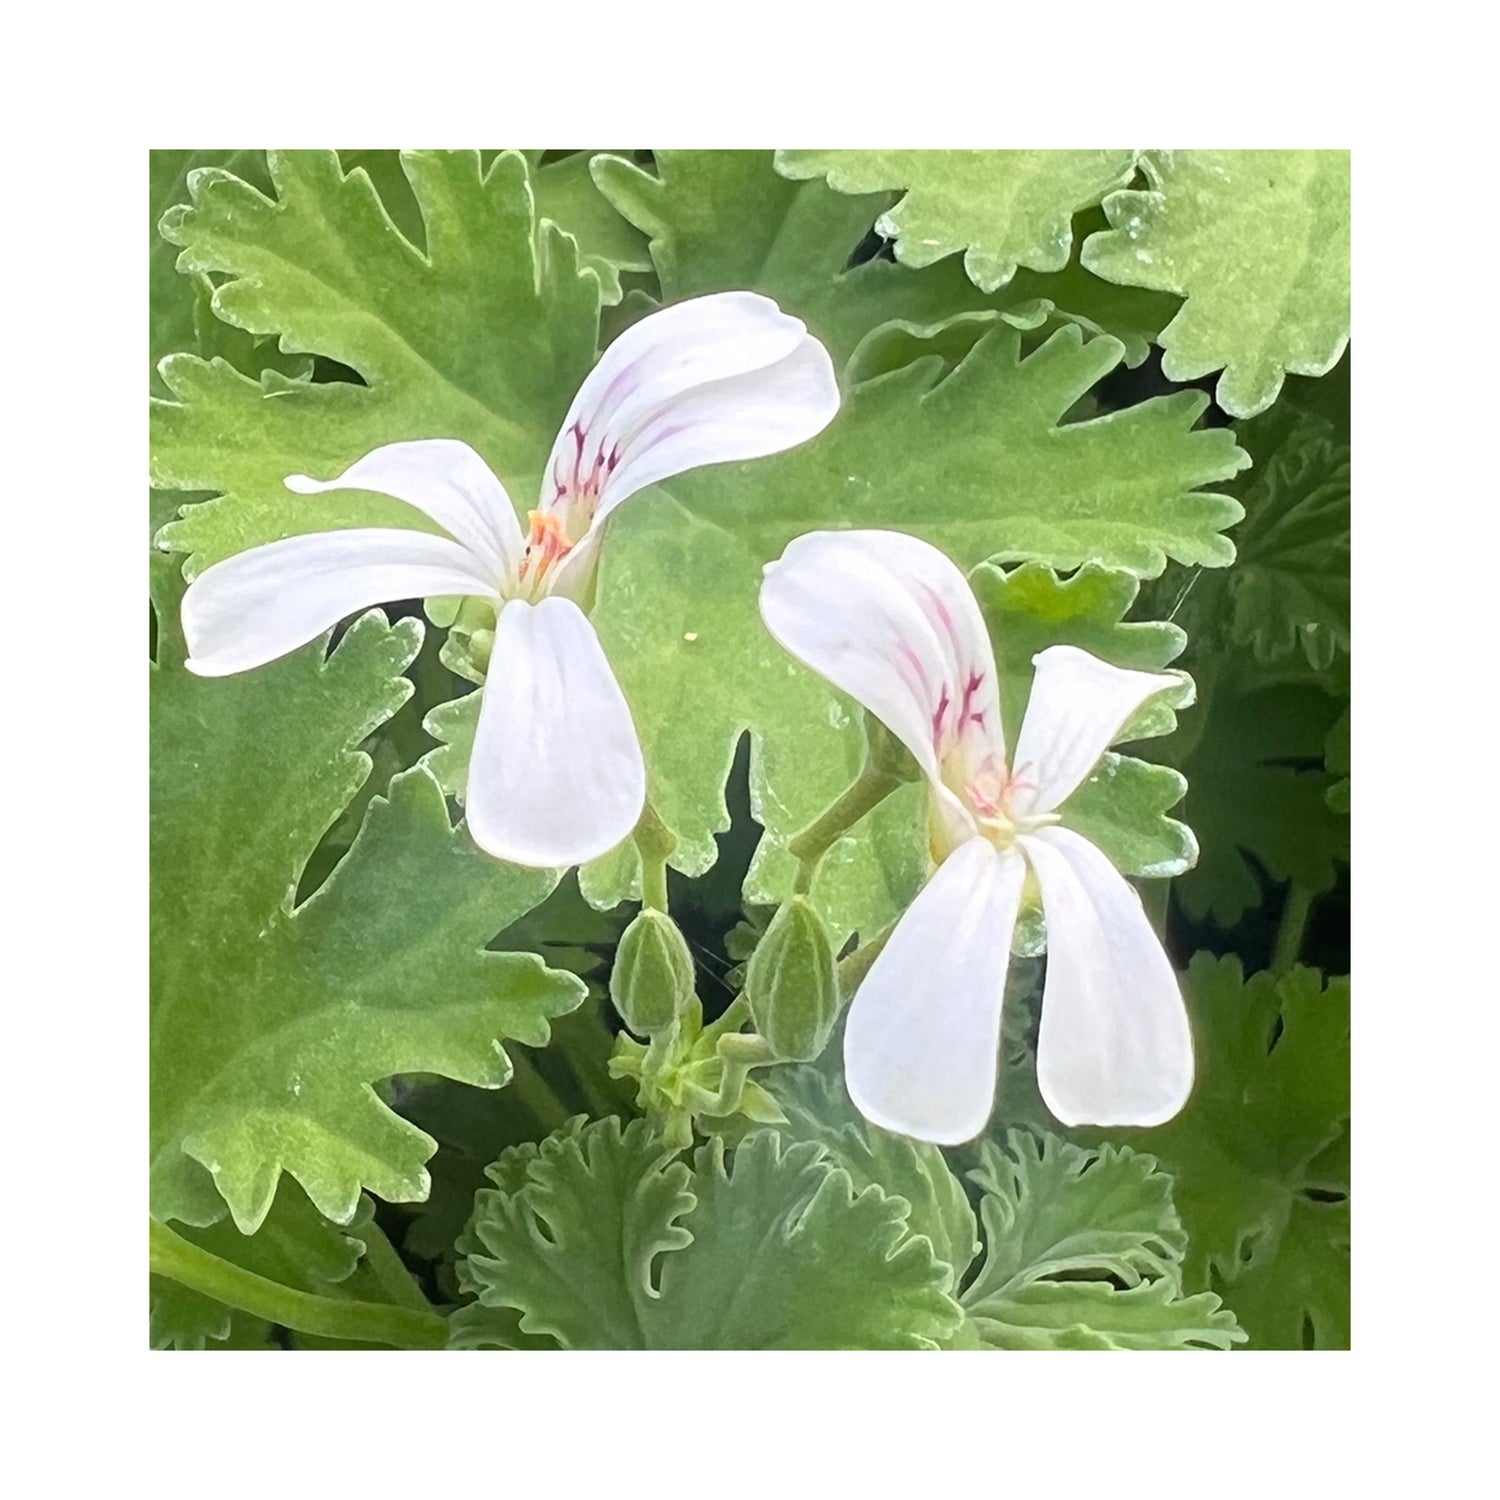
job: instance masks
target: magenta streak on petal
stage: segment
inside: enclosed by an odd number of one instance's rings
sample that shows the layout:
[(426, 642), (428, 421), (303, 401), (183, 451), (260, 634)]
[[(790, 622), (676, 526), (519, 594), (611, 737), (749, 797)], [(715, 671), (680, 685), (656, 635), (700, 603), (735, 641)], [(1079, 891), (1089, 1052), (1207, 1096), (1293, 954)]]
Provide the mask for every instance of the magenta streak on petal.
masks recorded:
[(920, 703), (931, 703), (932, 692), (924, 667), (914, 650), (905, 641), (897, 641), (896, 665), (898, 674), (907, 688)]
[(945, 602), (937, 592), (924, 582), (919, 581), (919, 585), (928, 598), (932, 611), (943, 628), (953, 652), (955, 663), (962, 668), (964, 655), (952, 617)]
[(985, 674), (971, 669), (964, 689), (962, 705), (959, 716), (960, 727), (972, 722), (984, 727), (984, 710), (975, 711), (972, 706), (974, 698), (984, 682)]
[(944, 734), (944, 720), (952, 701), (946, 682), (942, 687), (938, 705), (932, 716), (932, 735), (935, 752), (941, 757)]

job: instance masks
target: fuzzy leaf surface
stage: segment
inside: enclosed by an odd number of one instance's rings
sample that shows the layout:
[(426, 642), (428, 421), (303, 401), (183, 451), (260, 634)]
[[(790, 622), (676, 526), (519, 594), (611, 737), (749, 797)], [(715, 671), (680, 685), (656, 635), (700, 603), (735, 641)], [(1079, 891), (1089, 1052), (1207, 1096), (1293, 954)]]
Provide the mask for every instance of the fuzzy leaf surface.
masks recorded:
[(394, 1074), (425, 1071), (497, 1088), (510, 1076), (500, 1036), (537, 1044), (547, 1038), (547, 1018), (575, 1007), (585, 990), (581, 980), (546, 969), (536, 956), (486, 953), (493, 934), (540, 901), (557, 881), (553, 872), (524, 871), (487, 858), (449, 818), (438, 784), (420, 767), (393, 779), (386, 798), (375, 799), (348, 854), (309, 899), (293, 906), (300, 876), (317, 843), (363, 783), (371, 762), (357, 745), (409, 695), (402, 673), (420, 645), (421, 626), (412, 620), (391, 626), (374, 610), (354, 623), (326, 661), (327, 638), (259, 670), (224, 679), (200, 679), (183, 670), (174, 588), (161, 599), (159, 659), (152, 667), (152, 857), (151, 1170), (153, 1216), (204, 1226), (230, 1209), (242, 1233), (253, 1233), (268, 1212), (283, 1170), (294, 1175), (323, 1215), (347, 1223), (366, 1187), (393, 1201), (423, 1198), (433, 1141), (382, 1104), (371, 1084)]
[(991, 291), (1007, 283), (1020, 265), (1051, 272), (1066, 266), (1072, 246), (1072, 216), (1128, 182), (1135, 173), (1136, 151), (918, 150), (914, 151), (784, 150), (777, 153), (777, 168), (790, 178), (825, 177), (832, 188), (849, 194), (905, 189), (903, 199), (879, 221), (880, 232), (895, 240), (897, 258), (910, 267), (924, 267), (962, 249), (966, 273), (982, 290)]
[(938, 1259), (953, 1269), (947, 1289), (952, 1292), (979, 1247), (977, 1222), (961, 1182), (952, 1174), (939, 1148), (888, 1132), (863, 1121), (837, 1081), (813, 1066), (774, 1069), (767, 1078), (767, 1086), (788, 1118), (778, 1129), (789, 1140), (818, 1142), (825, 1146), (859, 1191), (872, 1184), (910, 1204), (909, 1228), (928, 1238)]
[(555, 228), (537, 227), (525, 160), (507, 152), (482, 173), (478, 152), (405, 152), (402, 162), (425, 227), (425, 254), (399, 232), (363, 169), (345, 174), (335, 152), (296, 151), (268, 155), (274, 198), (221, 169), (199, 172), (190, 182), (194, 201), (167, 214), (162, 233), (181, 247), (178, 268), (220, 278), (212, 304), (218, 318), (256, 335), (278, 334), (282, 348), (324, 355), (354, 369), (365, 384), (248, 378), (222, 360), (172, 359), (163, 372), (174, 399), (152, 403), (153, 484), (166, 489), (217, 492), (217, 498), (190, 508), (164, 535), (173, 551), (192, 553), (195, 569), (254, 545), (288, 535), (364, 524), (433, 528), (417, 511), (389, 498), (353, 492), (302, 498), (285, 491), (283, 479), (296, 471), (328, 478), (379, 445), (414, 438), (457, 437), (477, 448), (523, 508), (531, 502), (555, 431), (595, 352), (599, 298), (597, 278), (579, 268), (576, 245)]
[[(942, 1290), (949, 1270), (934, 1258), (929, 1241), (907, 1232), (908, 1204), (872, 1186), (856, 1192), (850, 1177), (817, 1142), (785, 1144), (776, 1131), (754, 1131), (727, 1160), (718, 1140), (699, 1150), (692, 1167), (664, 1152), (644, 1121), (574, 1124), (536, 1149), (516, 1151), (495, 1165), (496, 1188), (480, 1194), (462, 1247), (468, 1256), (462, 1278), (481, 1308), (519, 1311), (519, 1332), (575, 1348), (931, 1348), (957, 1331), (958, 1307)], [(463, 1311), (455, 1323), (461, 1339), (482, 1315)]]
[[(192, 1243), (233, 1264), (280, 1284), (326, 1296), (352, 1276), (366, 1247), (359, 1233), (371, 1216), (373, 1205), (365, 1198), (348, 1226), (331, 1225), (315, 1208), (293, 1180), (283, 1179), (269, 1213), (254, 1235), (243, 1235), (228, 1217), (201, 1229), (181, 1225), (176, 1231)], [(155, 1349), (201, 1350), (210, 1342), (228, 1347), (234, 1334), (261, 1322), (162, 1276), (151, 1276), (151, 1347)]]
[(895, 319), (917, 327), (937, 325), (964, 313), (989, 311), (1030, 332), (1057, 318), (1074, 320), (1089, 331), (1114, 333), (1125, 341), (1127, 364), (1140, 364), (1152, 339), (1177, 311), (1177, 299), (1101, 281), (1075, 262), (1051, 275), (1022, 271), (996, 291), (982, 292), (953, 257), (919, 269), (877, 257), (849, 264), (893, 195), (882, 192), (852, 196), (832, 190), (821, 180), (792, 181), (778, 174), (770, 151), (657, 151), (651, 171), (616, 157), (595, 157), (592, 169), (600, 190), (625, 218), (650, 237), (650, 253), (666, 300), (737, 287), (762, 291), (805, 320), (842, 366), (871, 332)]
[(1120, 283), (1175, 292), (1188, 300), (1160, 337), (1167, 378), (1185, 382), (1222, 369), (1215, 398), (1234, 417), (1252, 417), (1277, 399), (1286, 373), (1321, 376), (1337, 363), (1348, 341), (1350, 312), (1350, 154), (1346, 151), (1149, 151), (1142, 156), (1149, 189), (1116, 191), (1103, 201), (1112, 228), (1088, 238), (1082, 260), (1090, 271)]
[(980, 1167), (970, 1174), (984, 1193), (979, 1207), (985, 1240), (984, 1260), (962, 1295), (969, 1331), (982, 1347), (1002, 1349), (1073, 1348), (1227, 1348), (1241, 1339), (1233, 1317), (1213, 1294), (1183, 1295), (1179, 1271), (1187, 1240), (1172, 1201), (1172, 1182), (1153, 1158), (1123, 1147), (1082, 1148), (1053, 1136), (1011, 1130), (1003, 1143), (984, 1142)]

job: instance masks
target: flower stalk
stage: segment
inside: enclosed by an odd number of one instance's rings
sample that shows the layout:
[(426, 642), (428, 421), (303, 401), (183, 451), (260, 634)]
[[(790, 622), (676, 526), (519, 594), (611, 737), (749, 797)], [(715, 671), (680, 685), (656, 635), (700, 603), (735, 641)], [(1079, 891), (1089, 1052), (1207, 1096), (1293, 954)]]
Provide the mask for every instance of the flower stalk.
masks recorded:
[(447, 1346), (447, 1321), (437, 1313), (412, 1308), (325, 1297), (290, 1288), (233, 1264), (189, 1242), (161, 1222), (150, 1221), (150, 1270), (231, 1307), (308, 1335), (349, 1341), (385, 1344), (400, 1349), (438, 1349)]

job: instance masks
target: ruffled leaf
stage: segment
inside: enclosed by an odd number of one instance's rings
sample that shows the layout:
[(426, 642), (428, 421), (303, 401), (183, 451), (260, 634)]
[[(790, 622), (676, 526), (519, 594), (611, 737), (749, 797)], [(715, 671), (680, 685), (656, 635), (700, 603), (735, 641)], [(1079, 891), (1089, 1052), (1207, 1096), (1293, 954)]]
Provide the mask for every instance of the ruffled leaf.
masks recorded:
[(984, 1193), (979, 1206), (985, 1240), (984, 1261), (962, 1295), (967, 1329), (981, 1347), (1001, 1349), (1090, 1348), (1227, 1348), (1243, 1339), (1232, 1315), (1213, 1294), (1184, 1295), (1179, 1274), (1187, 1240), (1172, 1201), (1172, 1182), (1153, 1158), (1122, 1147), (1080, 1148), (1056, 1137), (1011, 1130), (1002, 1145), (985, 1142), (979, 1168), (969, 1174)]
[(1189, 1288), (1217, 1290), (1237, 1312), (1254, 1348), (1347, 1348), (1349, 1340), (1349, 1227), (1350, 983), (1300, 967), (1281, 977), (1265, 972), (1246, 980), (1239, 959), (1199, 954), (1189, 967), (1185, 989), (1194, 1031), (1199, 1081), (1186, 1109), (1171, 1123), (1131, 1137), (1158, 1156), (1174, 1177), (1176, 1202), (1189, 1236), (1184, 1278)]
[(909, 1229), (928, 1238), (938, 1259), (952, 1269), (948, 1290), (955, 1288), (978, 1250), (978, 1226), (961, 1182), (951, 1173), (939, 1148), (879, 1129), (860, 1118), (839, 1083), (814, 1066), (775, 1069), (767, 1078), (767, 1086), (787, 1117), (778, 1130), (788, 1140), (821, 1142), (860, 1191), (873, 1184), (910, 1204)]
[(982, 290), (991, 291), (1009, 282), (1019, 266), (1054, 272), (1067, 264), (1072, 247), (1072, 216), (1135, 176), (1136, 151), (919, 150), (915, 151), (787, 150), (777, 152), (777, 169), (791, 178), (825, 176), (832, 187), (847, 194), (906, 189), (901, 201), (880, 219), (880, 231), (895, 240), (897, 258), (910, 267), (924, 267), (962, 249), (966, 273)]
[(857, 1192), (849, 1175), (815, 1142), (786, 1145), (774, 1130), (753, 1132), (726, 1161), (722, 1141), (702, 1148), (691, 1169), (660, 1146), (644, 1120), (622, 1127), (613, 1119), (572, 1126), (535, 1148), (511, 1152), (491, 1172), (497, 1186), (480, 1194), (462, 1247), (468, 1255), (462, 1279), (478, 1301), (455, 1317), (455, 1338), (474, 1345), (505, 1346), (505, 1310), (520, 1314), (516, 1331), (573, 1348), (931, 1348), (957, 1330), (958, 1308), (942, 1289), (949, 1271), (934, 1258), (929, 1241), (907, 1232), (908, 1204), (872, 1186)]
[(1112, 229), (1089, 237), (1082, 261), (1093, 273), (1124, 284), (1175, 292), (1188, 298), (1184, 308), (1161, 335), (1166, 376), (1184, 382), (1223, 368), (1215, 397), (1232, 416), (1251, 417), (1275, 401), (1286, 373), (1322, 376), (1338, 361), (1348, 341), (1350, 310), (1350, 154), (1346, 151), (1147, 151), (1141, 161), (1150, 184), (1148, 191), (1121, 190), (1104, 199)]

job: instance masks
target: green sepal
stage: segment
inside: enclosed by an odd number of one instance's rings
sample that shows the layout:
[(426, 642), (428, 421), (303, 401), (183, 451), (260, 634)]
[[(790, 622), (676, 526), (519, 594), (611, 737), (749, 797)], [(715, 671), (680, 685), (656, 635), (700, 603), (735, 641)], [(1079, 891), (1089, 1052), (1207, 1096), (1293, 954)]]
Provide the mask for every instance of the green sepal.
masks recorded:
[(834, 957), (826, 928), (810, 900), (798, 894), (782, 906), (749, 961), (744, 992), (757, 1030), (781, 1060), (809, 1062), (821, 1053), (840, 1011), (840, 994)]
[(672, 1027), (687, 1008), (695, 993), (693, 960), (684, 936), (669, 915), (646, 907), (637, 914), (621, 937), (610, 979), (610, 994), (617, 1010), (634, 1033), (649, 1036)]

